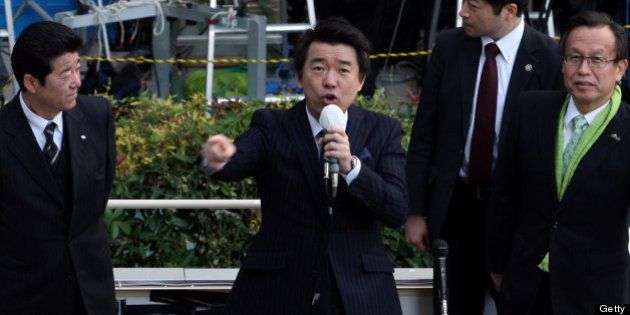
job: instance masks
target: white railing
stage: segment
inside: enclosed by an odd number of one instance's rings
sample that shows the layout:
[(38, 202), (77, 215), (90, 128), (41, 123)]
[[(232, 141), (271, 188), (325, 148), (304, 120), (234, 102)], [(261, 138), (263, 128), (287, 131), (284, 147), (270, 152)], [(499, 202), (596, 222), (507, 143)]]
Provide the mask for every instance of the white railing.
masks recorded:
[(114, 209), (145, 209), (168, 208), (191, 209), (260, 209), (260, 200), (256, 199), (240, 199), (242, 200), (226, 199), (211, 200), (203, 199), (182, 199), (178, 200), (168, 199), (139, 199), (110, 199), (107, 205), (107, 208)]

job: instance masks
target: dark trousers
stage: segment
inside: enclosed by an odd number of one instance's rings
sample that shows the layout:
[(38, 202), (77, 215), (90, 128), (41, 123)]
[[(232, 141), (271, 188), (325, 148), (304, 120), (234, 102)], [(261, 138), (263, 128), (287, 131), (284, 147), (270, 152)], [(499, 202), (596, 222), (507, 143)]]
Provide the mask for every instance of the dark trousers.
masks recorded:
[(74, 306), (73, 313), (72, 311), (71, 315), (87, 315), (87, 311), (85, 306), (83, 300), (79, 287), (79, 286), (75, 279), (75, 285), (74, 304), (73, 302)]
[(552, 307), (551, 302), (549, 282), (549, 275), (547, 272), (543, 272), (543, 276), (540, 282), (539, 288), (534, 306), (534, 310), (533, 314), (544, 315), (553, 315)]
[(344, 315), (345, 313), (339, 288), (331, 266), (329, 265), (326, 271), (322, 276), (320, 280), (321, 291), (321, 296), (320, 301), (317, 306), (313, 310), (312, 315)]
[[(477, 187), (458, 181), (454, 190), (445, 224), (441, 236), (448, 243), (449, 249), (447, 260), (448, 308), (448, 315), (482, 315), (485, 302), (485, 295), (488, 290), (495, 296), (494, 287), (487, 271), (487, 244), (486, 239), (487, 213), (489, 189)], [(440, 304), (437, 282), (434, 280), (434, 310), (435, 314), (440, 314)], [(434, 267), (434, 278), (439, 279), (436, 271)]]

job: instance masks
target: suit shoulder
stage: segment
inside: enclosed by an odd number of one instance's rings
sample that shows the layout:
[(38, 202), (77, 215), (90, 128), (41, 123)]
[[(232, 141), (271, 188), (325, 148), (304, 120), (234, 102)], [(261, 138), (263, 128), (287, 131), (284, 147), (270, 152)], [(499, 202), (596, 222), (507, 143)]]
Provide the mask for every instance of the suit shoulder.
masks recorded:
[(525, 108), (532, 109), (540, 109), (543, 107), (547, 107), (551, 106), (555, 107), (563, 104), (567, 94), (568, 93), (564, 91), (552, 90), (532, 90), (522, 92), (519, 96), (518, 104), (519, 110), (524, 110)]
[(559, 98), (563, 98), (567, 94), (565, 91), (551, 90), (530, 90), (528, 91), (524, 91), (520, 94), (520, 98), (523, 99), (527, 99), (546, 100), (550, 100)]
[(256, 126), (261, 125), (269, 127), (275, 125), (283, 119), (286, 114), (286, 110), (273, 109), (269, 108), (264, 108), (258, 109), (253, 113), (251, 120), (251, 126)]
[(397, 120), (381, 113), (376, 112), (361, 108), (357, 105), (351, 105), (357, 108), (364, 116), (366, 120), (367, 120), (375, 126), (381, 126), (385, 128), (390, 129), (396, 127), (400, 128), (400, 122)]
[(451, 48), (453, 47), (457, 47), (462, 44), (466, 40), (471, 40), (471, 38), (464, 32), (463, 28), (454, 28), (441, 31), (437, 34), (435, 41), (435, 46), (443, 47), (442, 46)]
[(16, 96), (16, 98), (10, 101), (6, 104), (0, 107), (0, 117), (5, 117), (11, 110), (13, 108), (17, 106), (20, 106), (19, 103)]
[(436, 42), (446, 42), (456, 40), (461, 40), (465, 38), (469, 38), (461, 27), (457, 27), (459, 28), (453, 28), (444, 30), (439, 32), (436, 37)]
[(106, 99), (102, 97), (98, 96), (82, 95), (78, 95), (76, 100), (77, 104), (76, 106), (79, 107), (83, 111), (88, 113), (101, 112), (107, 112), (111, 106), (110, 102)]
[(77, 103), (90, 104), (107, 104), (107, 106), (110, 102), (105, 98), (100, 96), (84, 95), (80, 95), (82, 94), (78, 95), (77, 96)]
[(527, 36), (530, 43), (534, 43), (537, 47), (540, 50), (554, 56), (554, 57), (559, 58), (558, 43), (554, 39), (549, 36), (538, 31), (528, 26), (527, 25), (525, 32), (525, 36)]

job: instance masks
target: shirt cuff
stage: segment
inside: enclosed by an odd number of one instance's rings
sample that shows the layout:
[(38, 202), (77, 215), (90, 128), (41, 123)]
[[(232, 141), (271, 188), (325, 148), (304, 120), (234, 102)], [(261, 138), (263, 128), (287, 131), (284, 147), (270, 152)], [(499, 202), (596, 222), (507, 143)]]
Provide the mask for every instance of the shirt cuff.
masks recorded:
[(357, 163), (353, 169), (347, 174), (344, 174), (340, 172), (340, 174), (345, 181), (349, 187), (354, 180), (358, 176), (361, 169), (361, 163), (360, 159), (356, 159)]
[(210, 165), (206, 159), (200, 157), (200, 160), (198, 164), (200, 168), (204, 173), (206, 176), (210, 176), (216, 172), (217, 172), (223, 169), (223, 168), (227, 163), (228, 162), (221, 163), (216, 169), (211, 166)]

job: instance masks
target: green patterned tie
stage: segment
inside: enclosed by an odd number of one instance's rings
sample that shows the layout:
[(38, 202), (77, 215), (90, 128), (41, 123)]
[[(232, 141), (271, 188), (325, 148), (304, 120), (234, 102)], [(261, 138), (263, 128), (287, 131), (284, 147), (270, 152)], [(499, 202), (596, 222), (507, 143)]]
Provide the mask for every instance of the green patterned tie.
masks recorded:
[(569, 142), (564, 150), (563, 155), (563, 169), (565, 173), (570, 162), (574, 154), (578, 144), (579, 140), (589, 125), (585, 117), (581, 115), (578, 115), (571, 120), (574, 126), (574, 131)]

